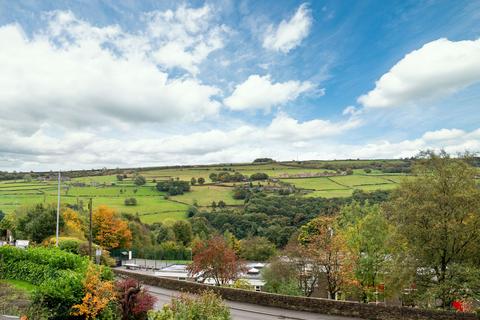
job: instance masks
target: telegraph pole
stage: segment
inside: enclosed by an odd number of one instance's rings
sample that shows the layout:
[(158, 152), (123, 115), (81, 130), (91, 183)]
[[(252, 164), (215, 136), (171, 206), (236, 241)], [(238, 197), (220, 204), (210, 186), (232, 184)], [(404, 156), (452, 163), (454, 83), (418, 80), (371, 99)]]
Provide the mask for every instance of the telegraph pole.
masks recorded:
[(89, 210), (89, 257), (91, 261), (92, 259), (92, 206), (93, 208), (92, 201), (92, 197), (91, 199), (90, 197), (88, 206)]
[(57, 208), (56, 233), (56, 245), (58, 248), (59, 242), (59, 228), (60, 210), (60, 199), (61, 181), (61, 174), (59, 170), (58, 175), (58, 193), (57, 198), (58, 196), (57, 203)]

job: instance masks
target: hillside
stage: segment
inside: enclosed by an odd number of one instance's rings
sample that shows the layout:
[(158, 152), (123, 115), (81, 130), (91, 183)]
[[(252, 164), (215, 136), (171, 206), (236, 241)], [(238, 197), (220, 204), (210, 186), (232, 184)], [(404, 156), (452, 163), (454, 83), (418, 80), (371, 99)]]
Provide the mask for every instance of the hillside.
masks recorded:
[[(64, 172), (62, 184), (62, 203), (77, 207), (85, 208), (90, 197), (95, 207), (104, 204), (123, 212), (138, 214), (143, 222), (148, 223), (185, 219), (189, 206), (194, 205), (207, 210), (215, 203), (223, 202), (227, 207), (243, 206), (244, 200), (234, 198), (235, 188), (253, 188), (273, 193), (288, 189), (288, 195), (295, 194), (302, 197), (320, 197), (329, 198), (350, 196), (354, 190), (372, 191), (377, 190), (392, 190), (404, 179), (409, 179), (411, 160), (337, 160), (335, 161), (301, 161), (278, 162), (270, 161), (245, 164), (231, 164), (192, 166), (92, 170)], [(9, 212), (23, 205), (42, 203), (55, 203), (57, 192), (56, 173), (34, 173), (16, 174), (17, 179), (0, 181), (0, 211)], [(196, 180), (202, 178), (206, 181), (201, 186), (198, 182), (191, 186), (190, 191), (180, 195), (170, 196), (165, 192), (158, 191), (155, 184), (161, 181), (176, 180), (191, 182), (192, 178)], [(236, 173), (245, 176), (244, 181), (213, 181), (210, 177), (211, 173), (218, 174), (227, 173), (231, 175)], [(268, 180), (249, 181), (249, 177), (256, 173), (264, 173), (268, 175)], [(135, 185), (133, 178), (138, 175), (145, 176), (146, 184), (139, 186)], [(137, 205), (125, 205), (126, 198), (136, 198)]]

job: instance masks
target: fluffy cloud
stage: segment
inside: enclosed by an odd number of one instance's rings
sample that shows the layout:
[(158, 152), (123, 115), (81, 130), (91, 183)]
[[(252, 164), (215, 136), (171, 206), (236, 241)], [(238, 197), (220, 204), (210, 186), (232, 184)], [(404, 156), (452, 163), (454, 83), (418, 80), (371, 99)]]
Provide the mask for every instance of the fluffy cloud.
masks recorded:
[[(13, 127), (32, 126), (36, 129), (44, 122), (54, 123), (58, 125), (79, 127), (88, 124), (96, 125), (103, 124), (146, 122), (160, 123), (170, 120), (183, 120), (190, 121), (217, 114), (220, 108), (220, 103), (214, 99), (220, 92), (219, 88), (202, 84), (199, 80), (186, 76), (179, 78), (172, 78), (165, 72), (159, 70), (157, 63), (149, 58), (152, 44), (148, 37), (124, 33), (119, 26), (96, 27), (78, 19), (69, 12), (56, 12), (51, 14), (48, 28), (28, 38), (19, 25), (7, 25), (0, 28), (0, 43), (5, 44), (0, 51), (0, 109), (2, 113), (1, 125)], [(184, 29), (189, 30), (204, 30), (198, 26), (185, 24)], [(163, 32), (158, 29), (155, 37)]]
[(271, 81), (270, 75), (261, 76), (259, 75), (251, 75), (246, 81), (236, 86), (232, 94), (224, 100), (225, 105), (231, 109), (236, 111), (243, 110), (249, 110), (262, 109), (269, 112), (273, 106), (281, 105), (294, 100), (303, 93), (309, 90), (313, 89), (313, 85), (307, 81), (304, 82), (296, 81), (279, 82), (275, 83)]
[(290, 20), (282, 20), (278, 27), (270, 26), (264, 38), (263, 47), (270, 50), (279, 51), (286, 53), (298, 46), (301, 42), (309, 33), (312, 22), (311, 14), (306, 3), (304, 3), (298, 8), (296, 12)]
[(374, 89), (358, 98), (358, 102), (369, 108), (382, 108), (398, 106), (423, 100), (451, 94), (476, 82), (480, 81), (480, 39), (471, 41), (450, 41), (446, 39), (440, 39), (426, 44), (421, 48), (409, 53), (377, 81)]
[(212, 25), (211, 22), (214, 17), (212, 7), (206, 6), (198, 8), (188, 8), (182, 5), (174, 11), (170, 10), (162, 12), (155, 12), (147, 14), (148, 20), (148, 30), (150, 34), (156, 42), (156, 48), (152, 54), (156, 62), (169, 68), (178, 67), (186, 70), (193, 74), (198, 74), (199, 69), (197, 65), (204, 61), (210, 53), (223, 47), (223, 38), (230, 30), (224, 25)]

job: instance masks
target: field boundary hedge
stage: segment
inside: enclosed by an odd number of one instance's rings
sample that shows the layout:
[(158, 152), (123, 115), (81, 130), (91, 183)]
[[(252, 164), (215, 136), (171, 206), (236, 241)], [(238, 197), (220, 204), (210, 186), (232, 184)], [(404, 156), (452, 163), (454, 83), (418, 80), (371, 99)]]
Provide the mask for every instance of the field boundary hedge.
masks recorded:
[(207, 290), (211, 290), (228, 300), (256, 304), (271, 307), (275, 307), (293, 310), (312, 312), (323, 314), (362, 318), (364, 319), (387, 320), (413, 320), (420, 319), (457, 320), (462, 319), (469, 320), (480, 319), (478, 316), (472, 313), (457, 313), (445, 311), (429, 310), (405, 307), (387, 306), (379, 306), (347, 301), (337, 301), (317, 298), (288, 296), (275, 294), (212, 286), (191, 282), (158, 277), (130, 272), (118, 269), (113, 269), (114, 273), (119, 276), (126, 276), (134, 278), (145, 284), (183, 292), (198, 293)]

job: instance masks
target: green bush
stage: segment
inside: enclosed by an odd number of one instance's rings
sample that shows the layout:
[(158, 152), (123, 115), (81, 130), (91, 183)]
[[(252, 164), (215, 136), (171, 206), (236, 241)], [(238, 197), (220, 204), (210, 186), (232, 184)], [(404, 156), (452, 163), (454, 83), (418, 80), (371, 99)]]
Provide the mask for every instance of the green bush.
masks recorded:
[(174, 320), (178, 319), (201, 320), (226, 320), (231, 319), (229, 308), (225, 305), (220, 297), (214, 293), (206, 291), (197, 297), (193, 297), (186, 295), (182, 295), (172, 299), (171, 304), (165, 305), (161, 311), (150, 311), (148, 314), (148, 320)]
[[(5, 279), (20, 280), (26, 281), (33, 284), (38, 285), (33, 294), (33, 299), (32, 310), (44, 311), (47, 310), (50, 314), (48, 319), (75, 319), (70, 314), (72, 306), (81, 302), (84, 295), (83, 286), (83, 282), (88, 265), (88, 258), (64, 251), (58, 248), (33, 247), (24, 250), (13, 247), (5, 246), (0, 248), (0, 277)], [(102, 267), (102, 279), (113, 279), (112, 271), (108, 268)]]
[(47, 309), (52, 313), (52, 317), (49, 319), (75, 319), (70, 315), (72, 306), (81, 302), (84, 295), (83, 288), (83, 283), (84, 275), (70, 271), (60, 271), (61, 276), (54, 279), (49, 279), (43, 282), (34, 293), (33, 304)]
[(0, 265), (1, 277), (6, 279), (23, 280), (35, 284), (40, 284), (49, 279), (54, 279), (58, 277), (61, 270), (68, 270), (78, 272), (85, 272), (88, 262), (86, 258), (55, 248), (41, 248), (43, 247), (29, 248), (24, 250), (8, 246), (4, 246), (0, 248)]
[(124, 204), (127, 206), (135, 206), (137, 205), (137, 201), (136, 198), (132, 197), (128, 198), (127, 197), (124, 201)]
[(80, 246), (83, 241), (78, 239), (66, 239), (59, 241), (59, 248), (62, 250), (69, 252), (69, 253), (80, 254)]

